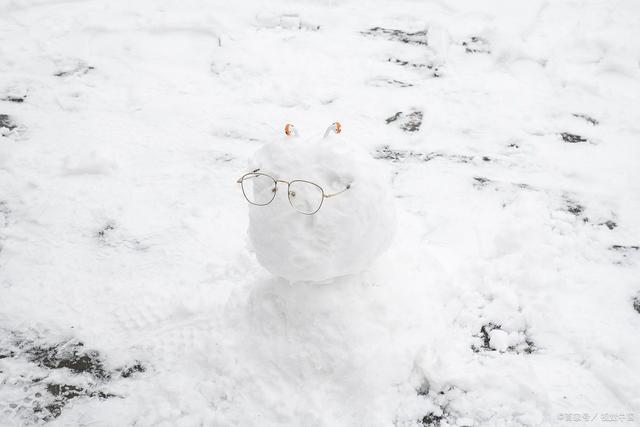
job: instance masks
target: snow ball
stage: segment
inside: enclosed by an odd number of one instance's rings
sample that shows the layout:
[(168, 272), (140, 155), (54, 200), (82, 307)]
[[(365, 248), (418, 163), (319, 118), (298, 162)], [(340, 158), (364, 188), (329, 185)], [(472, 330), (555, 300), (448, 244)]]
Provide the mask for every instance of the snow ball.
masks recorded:
[(501, 329), (495, 329), (489, 332), (490, 340), (489, 344), (491, 348), (502, 352), (506, 351), (509, 346), (509, 334)]
[(338, 134), (331, 134), (315, 140), (292, 137), (264, 144), (251, 159), (249, 170), (270, 175), (273, 179), (260, 175), (251, 175), (242, 184), (243, 191), (256, 202), (264, 206), (249, 204), (249, 238), (260, 264), (273, 274), (291, 281), (326, 281), (333, 278), (363, 271), (389, 246), (395, 233), (395, 211), (388, 171), (355, 143)]
[(508, 334), (508, 347), (515, 346), (524, 342), (525, 341), (525, 337), (523, 333), (518, 331), (513, 331), (509, 333)]

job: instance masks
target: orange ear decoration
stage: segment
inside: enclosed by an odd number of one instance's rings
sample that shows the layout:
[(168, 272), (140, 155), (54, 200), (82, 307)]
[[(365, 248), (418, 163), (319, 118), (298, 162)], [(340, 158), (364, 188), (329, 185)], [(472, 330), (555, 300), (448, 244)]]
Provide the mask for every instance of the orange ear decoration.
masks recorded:
[(288, 123), (287, 123), (284, 128), (284, 131), (287, 136), (291, 136), (292, 135), (294, 126), (292, 124)]

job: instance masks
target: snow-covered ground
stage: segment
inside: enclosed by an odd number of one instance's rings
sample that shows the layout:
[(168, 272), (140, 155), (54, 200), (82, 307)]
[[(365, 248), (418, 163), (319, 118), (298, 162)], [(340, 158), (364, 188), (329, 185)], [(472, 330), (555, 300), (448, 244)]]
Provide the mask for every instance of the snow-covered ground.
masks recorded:
[[(272, 2), (3, 0), (0, 9), (0, 425), (165, 426), (444, 426), (639, 425), (640, 411), (640, 4), (636, 1), (378, 1)], [(345, 135), (392, 168), (399, 229), (391, 249), (367, 272), (322, 285), (290, 284), (265, 272), (247, 247), (248, 208), (235, 179), (247, 171), (247, 160), (263, 142), (279, 138), (287, 121), (310, 136), (337, 120), (342, 122)]]

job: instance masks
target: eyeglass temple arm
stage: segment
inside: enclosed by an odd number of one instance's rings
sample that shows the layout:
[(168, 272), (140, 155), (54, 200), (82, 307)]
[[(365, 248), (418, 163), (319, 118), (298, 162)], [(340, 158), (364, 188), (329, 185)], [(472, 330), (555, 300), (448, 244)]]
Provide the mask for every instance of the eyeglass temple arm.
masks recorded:
[[(236, 182), (239, 183), (241, 183), (243, 178), (246, 174), (242, 176), (243, 177), (238, 178)], [(255, 173), (259, 171), (261, 169), (259, 168), (257, 169), (256, 169), (249, 173)]]
[(349, 184), (342, 190), (335, 193), (327, 194), (324, 195), (324, 198), (328, 198), (333, 197), (340, 194), (345, 192), (346, 191), (350, 189), (351, 185), (352, 184)]

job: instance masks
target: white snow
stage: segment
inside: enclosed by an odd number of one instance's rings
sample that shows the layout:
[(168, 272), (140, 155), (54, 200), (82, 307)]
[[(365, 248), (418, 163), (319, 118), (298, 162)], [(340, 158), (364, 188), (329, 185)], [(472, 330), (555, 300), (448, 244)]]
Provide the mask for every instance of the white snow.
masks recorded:
[(502, 352), (506, 351), (509, 346), (509, 334), (504, 331), (500, 329), (495, 329), (489, 332), (490, 340), (490, 347), (495, 350), (501, 351)]
[(388, 171), (354, 141), (344, 138), (329, 128), (324, 137), (306, 138), (292, 136), (265, 144), (253, 157), (242, 184), (249, 199), (249, 236), (258, 261), (273, 274), (291, 281), (326, 281), (337, 277), (362, 272), (390, 245), (396, 231), (394, 199), (389, 185), (390, 179)]
[[(445, 426), (471, 424), (475, 426), (636, 425), (640, 417), (640, 208), (640, 72), (639, 3), (634, 1), (410, 1), (380, 2), (276, 0), (272, 2), (11, 0), (0, 2), (0, 279), (0, 425), (185, 426)], [(311, 139), (336, 119), (342, 122), (344, 140), (392, 169), (391, 187), (397, 209), (398, 231), (390, 248), (361, 273), (338, 278), (330, 284), (291, 283), (263, 269), (248, 247), (249, 215), (236, 179), (247, 171), (247, 162), (262, 145), (276, 141), (288, 121)], [(326, 200), (320, 215), (350, 200), (346, 193)], [(306, 177), (278, 171), (284, 180)]]

